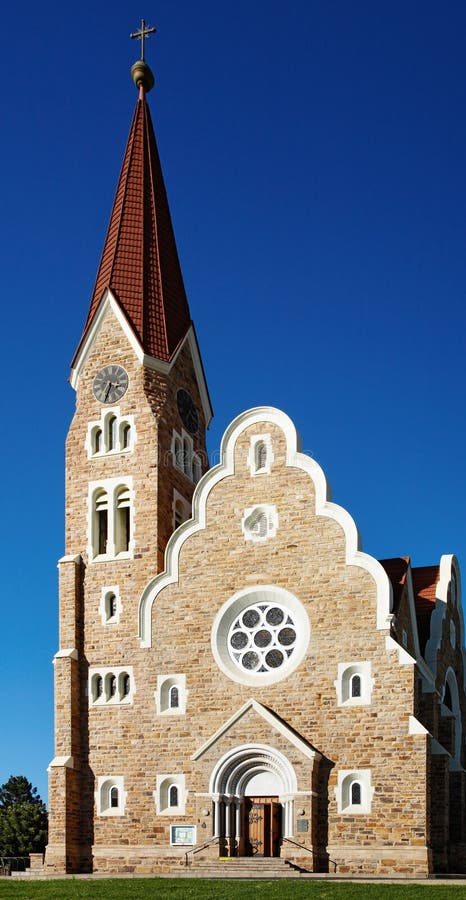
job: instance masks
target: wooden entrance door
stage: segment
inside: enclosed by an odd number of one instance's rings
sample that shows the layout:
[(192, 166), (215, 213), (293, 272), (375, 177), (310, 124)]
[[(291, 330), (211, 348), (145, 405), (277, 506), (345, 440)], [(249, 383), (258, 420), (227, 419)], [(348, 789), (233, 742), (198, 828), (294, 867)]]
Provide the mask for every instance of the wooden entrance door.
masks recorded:
[(280, 850), (281, 822), (281, 805), (276, 797), (252, 797), (245, 800), (245, 847), (246, 855), (260, 857), (279, 856)]

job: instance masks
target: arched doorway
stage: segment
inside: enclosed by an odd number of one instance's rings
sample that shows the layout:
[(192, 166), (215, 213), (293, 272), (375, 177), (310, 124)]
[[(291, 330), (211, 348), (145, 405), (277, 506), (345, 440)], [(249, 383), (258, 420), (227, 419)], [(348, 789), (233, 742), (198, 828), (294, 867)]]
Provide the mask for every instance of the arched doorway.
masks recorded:
[(219, 839), (220, 855), (279, 856), (282, 837), (290, 835), (292, 831), (294, 793), (297, 789), (294, 769), (285, 756), (273, 748), (265, 745), (250, 744), (234, 748), (222, 757), (216, 765), (211, 775), (210, 790), (214, 805), (214, 833)]

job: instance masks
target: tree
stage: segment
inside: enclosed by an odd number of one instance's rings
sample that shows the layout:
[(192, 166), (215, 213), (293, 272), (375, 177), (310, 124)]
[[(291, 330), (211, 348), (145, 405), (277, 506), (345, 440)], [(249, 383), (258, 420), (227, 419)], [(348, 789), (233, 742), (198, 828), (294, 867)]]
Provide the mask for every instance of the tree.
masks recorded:
[(42, 852), (47, 842), (47, 813), (45, 805), (41, 799), (36, 788), (23, 776), (10, 776), (9, 780), (0, 787), (0, 856), (26, 856), (32, 852)]

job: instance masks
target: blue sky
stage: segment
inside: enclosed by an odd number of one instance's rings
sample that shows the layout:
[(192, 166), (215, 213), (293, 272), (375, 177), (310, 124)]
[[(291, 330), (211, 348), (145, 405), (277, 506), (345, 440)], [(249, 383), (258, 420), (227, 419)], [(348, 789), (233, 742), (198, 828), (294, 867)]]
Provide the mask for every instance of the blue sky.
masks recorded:
[(88, 307), (136, 96), (128, 70), (139, 52), (128, 36), (143, 16), (159, 30), (148, 43), (147, 56), (157, 79), (150, 100), (191, 309), (196, 325), (215, 412), (208, 442), (213, 460), (225, 427), (239, 411), (260, 404), (278, 405), (294, 419), (306, 450), (320, 462), (332, 485), (334, 500), (350, 510), (361, 532), (364, 550), (380, 558), (411, 553), (414, 565), (437, 563), (442, 553), (455, 552), (466, 567), (464, 372), (466, 261), (466, 5), (462, 3), (288, 0), (160, 3), (138, 10), (128, 3), (33, 4), (28, 0), (19, 9), (4, 8), (1, 44), (2, 139), (1, 143), (2, 353), (4, 440), (1, 445), (5, 509), (0, 525), (3, 553), (1, 601), (2, 628), (3, 734), (0, 744), (0, 784), (11, 774), (26, 774), (46, 799), (46, 767), (52, 756), (52, 658), (58, 646), (56, 564), (63, 551), (64, 441), (75, 398), (66, 380)]

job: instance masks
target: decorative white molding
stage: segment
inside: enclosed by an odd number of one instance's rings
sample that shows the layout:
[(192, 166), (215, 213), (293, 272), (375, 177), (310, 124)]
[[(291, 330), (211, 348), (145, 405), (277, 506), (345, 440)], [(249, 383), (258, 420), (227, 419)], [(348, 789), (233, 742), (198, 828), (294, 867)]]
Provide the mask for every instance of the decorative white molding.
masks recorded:
[(244, 509), (241, 526), (245, 541), (259, 542), (264, 542), (276, 535), (278, 527), (278, 514), (275, 505), (267, 504), (258, 504), (258, 505)]
[(250, 711), (255, 712), (280, 734), (284, 737), (306, 757), (312, 759), (317, 756), (319, 759), (321, 754), (313, 747), (293, 731), (280, 719), (276, 715), (253, 698), (251, 698), (242, 706), (227, 720), (223, 724), (200, 748), (192, 754), (191, 758), (194, 762), (202, 756), (220, 739), (242, 718)]
[(188, 537), (205, 528), (207, 500), (211, 491), (219, 481), (234, 473), (234, 454), (236, 442), (243, 431), (252, 426), (271, 422), (282, 430), (286, 438), (286, 465), (302, 469), (308, 474), (314, 483), (316, 496), (316, 514), (330, 518), (340, 525), (345, 535), (346, 543), (346, 564), (359, 566), (369, 573), (375, 581), (377, 596), (376, 628), (389, 629), (392, 609), (392, 590), (390, 581), (380, 562), (359, 549), (359, 537), (354, 521), (348, 512), (328, 499), (329, 492), (325, 475), (320, 467), (314, 460), (300, 452), (300, 443), (295, 426), (286, 414), (271, 407), (259, 407), (243, 413), (234, 420), (227, 429), (221, 442), (221, 462), (202, 477), (194, 492), (192, 520), (173, 534), (167, 545), (165, 557), (165, 571), (150, 581), (143, 592), (139, 607), (139, 635), (142, 647), (151, 647), (151, 608), (158, 594), (165, 586), (178, 580), (179, 557), (181, 546)]
[(400, 665), (414, 665), (416, 661), (394, 638), (389, 635), (385, 639), (386, 651), (398, 651), (398, 661)]
[(60, 649), (54, 656), (54, 660), (62, 658), (71, 658), (78, 661), (78, 650), (75, 648), (67, 648), (65, 649)]
[[(303, 662), (309, 645), (310, 627), (308, 615), (303, 605), (295, 595), (281, 587), (273, 585), (257, 585), (241, 589), (224, 603), (215, 617), (211, 632), (211, 649), (216, 663), (226, 676), (236, 682), (244, 685), (261, 686), (273, 684), (284, 679)], [(235, 621), (250, 607), (254, 607), (257, 614), (261, 615), (264, 629), (270, 628), (271, 641), (269, 648), (281, 653), (283, 662), (276, 667), (271, 668), (266, 664), (267, 652), (248, 645), (260, 658), (258, 662), (264, 666), (265, 671), (257, 671), (246, 668), (236, 657), (242, 655), (240, 650), (238, 654), (232, 649), (229, 639), (230, 633)], [(295, 640), (290, 646), (291, 653), (288, 657), (284, 647), (277, 644), (277, 632), (282, 626), (274, 627), (268, 626), (263, 614), (258, 611), (258, 605), (278, 608), (293, 621), (288, 624), (286, 617), (282, 625), (295, 632)], [(248, 631), (249, 641), (253, 632)], [(247, 629), (242, 629), (244, 635)]]
[[(466, 652), (464, 640), (465, 636), (464, 629), (464, 620), (461, 599), (461, 580), (458, 561), (455, 555), (442, 555), (440, 562), (440, 575), (436, 590), (436, 602), (430, 620), (430, 635), (425, 648), (425, 659), (431, 670), (435, 680), (437, 675), (437, 668), (438, 654), (442, 639), (444, 619), (449, 608), (449, 588), (453, 572), (455, 574), (456, 588), (456, 603), (451, 604), (457, 611), (459, 622), (459, 631), (458, 642), (463, 662), (463, 671), (466, 672)], [(463, 682), (462, 688), (466, 693), (466, 683)]]
[(128, 321), (120, 306), (110, 290), (106, 289), (103, 295), (88, 332), (77, 353), (74, 362), (74, 366), (71, 370), (70, 383), (76, 391), (80, 375), (102, 325), (105, 315), (109, 309), (113, 312), (135, 355), (139, 362), (146, 367), (168, 375), (175, 364), (182, 349), (187, 342), (191, 353), (205, 419), (208, 428), (213, 414), (199, 350), (196, 333), (193, 325), (191, 325), (184, 339), (180, 344), (171, 361), (167, 363), (145, 354)]
[(51, 769), (56, 767), (74, 768), (74, 760), (73, 756), (55, 756), (49, 764), (47, 771), (50, 772)]
[(430, 733), (420, 721), (414, 716), (410, 715), (409, 720), (408, 735), (418, 735), (420, 734), (429, 735)]
[(62, 563), (67, 563), (71, 562), (78, 563), (78, 564), (82, 561), (82, 557), (79, 553), (75, 555), (65, 555), (61, 557), (58, 561), (57, 565), (59, 566)]

